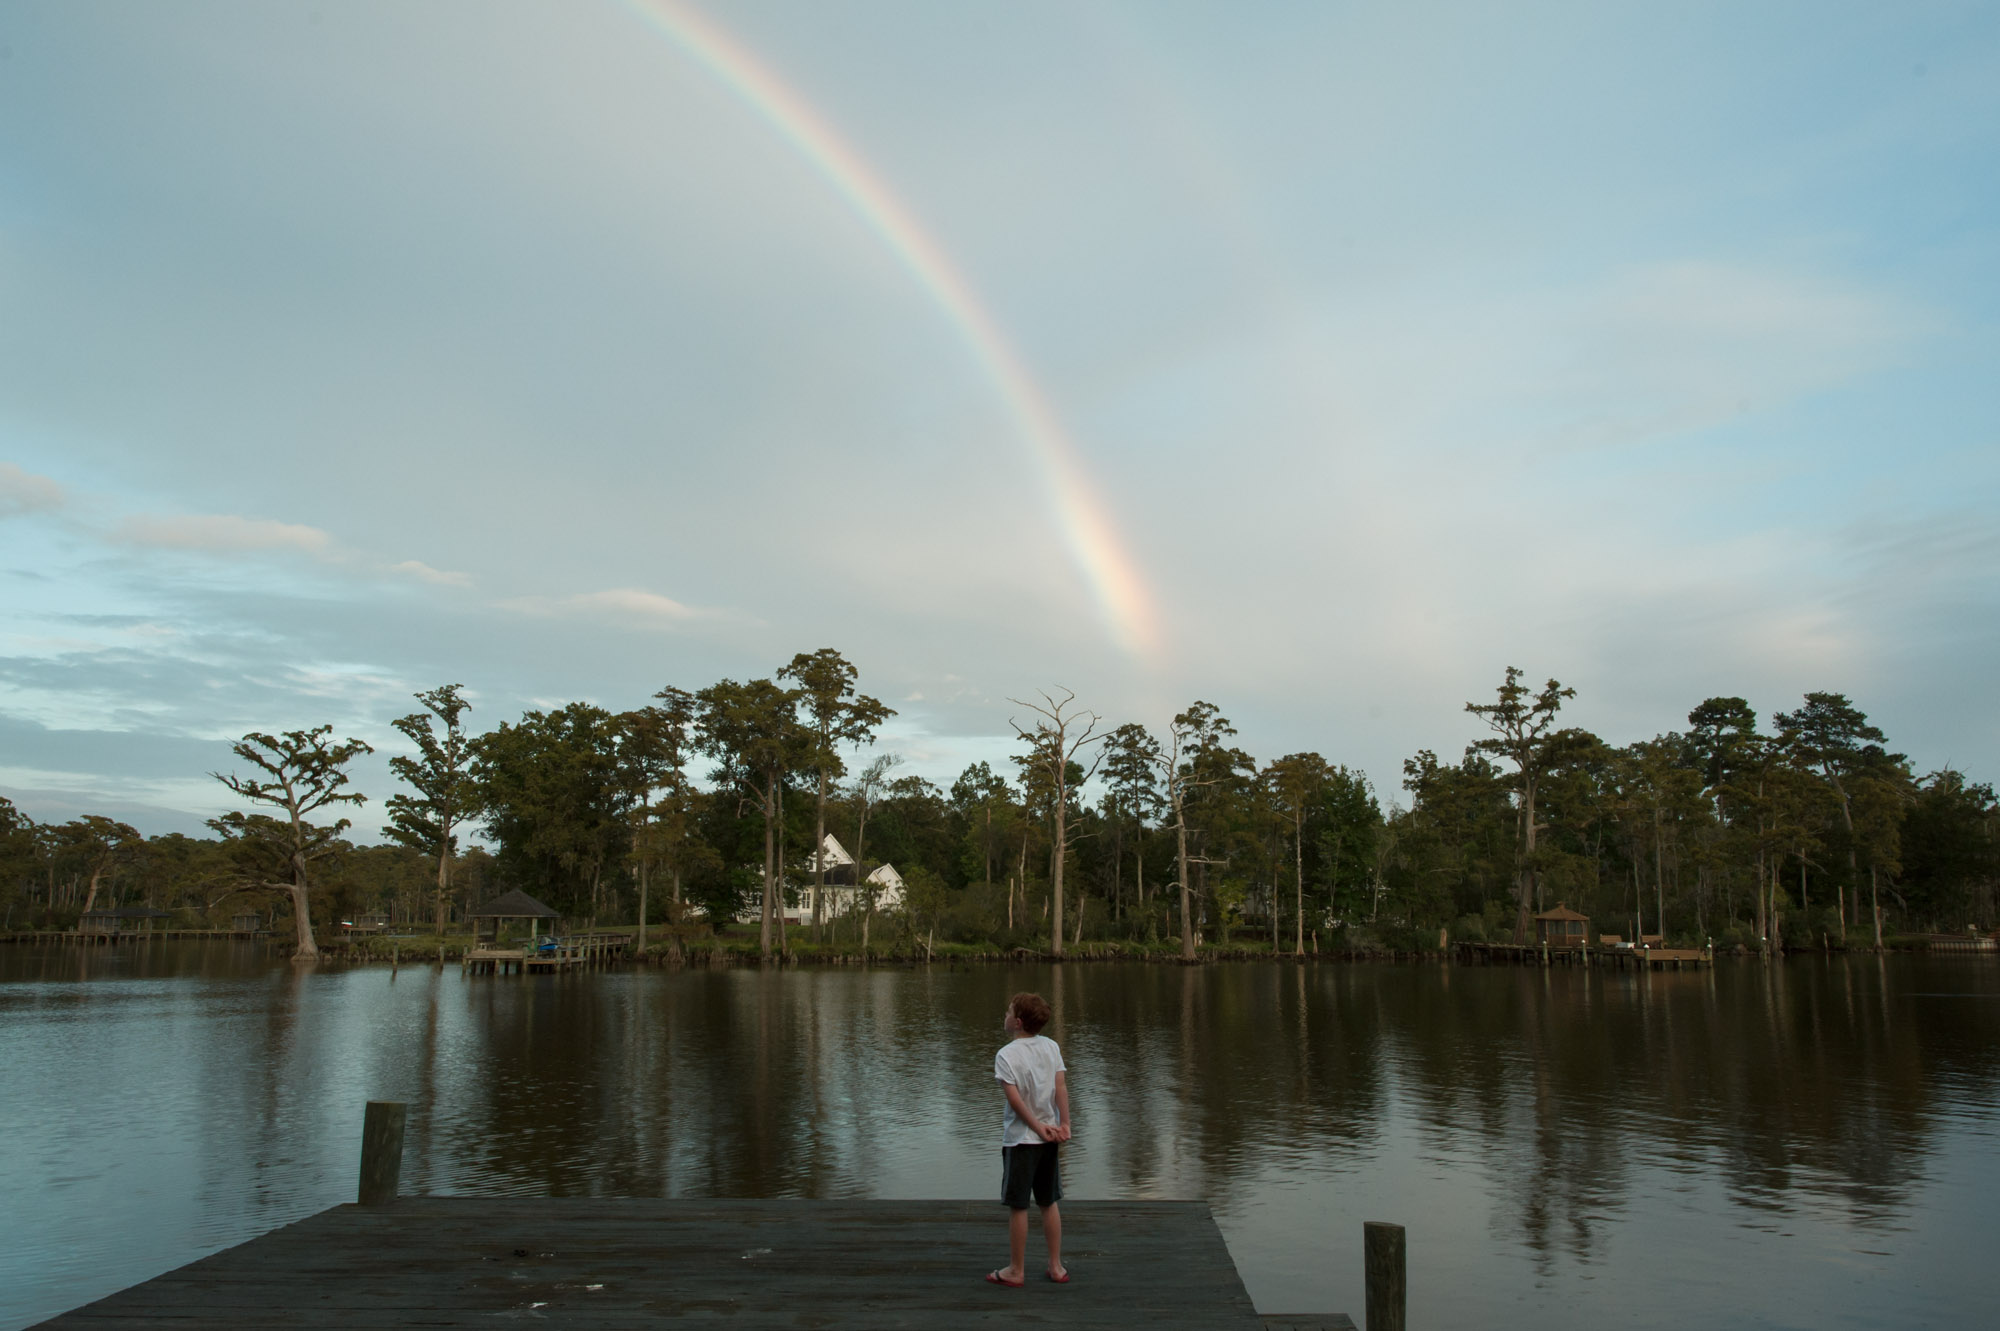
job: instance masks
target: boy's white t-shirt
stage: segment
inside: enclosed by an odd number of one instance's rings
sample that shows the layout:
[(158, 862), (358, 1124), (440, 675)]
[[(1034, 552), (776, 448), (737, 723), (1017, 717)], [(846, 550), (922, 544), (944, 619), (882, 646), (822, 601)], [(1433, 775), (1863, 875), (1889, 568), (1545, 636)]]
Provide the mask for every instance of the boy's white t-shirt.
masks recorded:
[[(996, 1054), (994, 1075), (999, 1082), (1015, 1086), (1037, 1119), (1044, 1124), (1056, 1124), (1058, 1120), (1055, 1097), (1056, 1075), (1066, 1070), (1057, 1042), (1041, 1035), (1011, 1040)], [(1003, 1147), (1042, 1142), (1042, 1138), (1017, 1115), (1011, 1102), (1005, 1102), (1003, 1121)]]

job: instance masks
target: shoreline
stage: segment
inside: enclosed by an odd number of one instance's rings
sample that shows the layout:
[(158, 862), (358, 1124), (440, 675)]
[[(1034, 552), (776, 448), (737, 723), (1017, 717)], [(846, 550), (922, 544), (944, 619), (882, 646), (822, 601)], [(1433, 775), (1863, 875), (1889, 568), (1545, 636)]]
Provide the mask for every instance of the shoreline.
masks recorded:
[[(792, 967), (1013, 965), (1067, 962), (1126, 962), (1188, 966), (1225, 962), (1303, 963), (1324, 962), (1457, 963), (1450, 948), (1390, 948), (1371, 945), (1312, 949), (1302, 953), (1261, 943), (1203, 944), (1193, 958), (1182, 957), (1177, 944), (1097, 940), (1073, 944), (1059, 957), (1044, 948), (961, 943), (860, 948), (858, 943), (813, 943), (799, 939), (765, 961), (755, 936), (657, 934), (650, 930), (646, 954), (627, 953), (598, 970), (640, 965), (652, 967)], [(475, 941), (468, 935), (378, 935), (320, 942), (319, 961), (347, 965), (419, 965), (462, 964)], [(100, 949), (159, 943), (231, 942), (268, 948), (281, 957), (291, 954), (290, 939), (223, 932), (106, 938), (61, 931), (18, 931), (0, 935), (0, 944)], [(1867, 945), (1835, 948), (1788, 946), (1769, 956), (1744, 947), (1715, 947), (1714, 957), (1747, 960), (1838, 954), (1860, 956), (1878, 954), (1878, 949)], [(1923, 935), (1887, 938), (1879, 953), (1921, 953), (1933, 950)], [(601, 927), (599, 933), (631, 932)]]

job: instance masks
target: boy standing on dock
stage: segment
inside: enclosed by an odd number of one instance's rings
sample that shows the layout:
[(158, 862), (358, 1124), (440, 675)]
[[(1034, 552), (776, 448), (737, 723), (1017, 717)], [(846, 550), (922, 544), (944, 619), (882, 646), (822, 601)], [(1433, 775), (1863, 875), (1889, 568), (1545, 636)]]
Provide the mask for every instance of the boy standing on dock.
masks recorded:
[(1061, 1260), (1059, 1146), (1072, 1135), (1064, 1063), (1057, 1043), (1040, 1034), (1052, 1016), (1048, 1003), (1035, 993), (1019, 993), (1010, 1000), (1003, 1022), (1010, 1041), (995, 1056), (994, 1074), (1004, 1094), (1002, 1200), (1010, 1209), (1010, 1266), (988, 1273), (986, 1281), (1014, 1288), (1024, 1284), (1029, 1198), (1040, 1207), (1048, 1254), (1047, 1279), (1066, 1284), (1070, 1277)]

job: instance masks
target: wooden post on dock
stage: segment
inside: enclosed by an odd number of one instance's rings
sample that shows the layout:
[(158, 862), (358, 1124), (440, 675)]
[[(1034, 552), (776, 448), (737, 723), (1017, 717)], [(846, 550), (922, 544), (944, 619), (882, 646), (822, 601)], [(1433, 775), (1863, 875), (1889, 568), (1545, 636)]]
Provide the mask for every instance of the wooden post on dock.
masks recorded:
[(1405, 1230), (1401, 1225), (1383, 1222), (1364, 1222), (1365, 1316), (1364, 1331), (1404, 1331), (1406, 1304)]
[(358, 1202), (363, 1205), (380, 1205), (393, 1201), (398, 1192), (407, 1104), (400, 1102), (368, 1101), (366, 1105), (359, 1180)]

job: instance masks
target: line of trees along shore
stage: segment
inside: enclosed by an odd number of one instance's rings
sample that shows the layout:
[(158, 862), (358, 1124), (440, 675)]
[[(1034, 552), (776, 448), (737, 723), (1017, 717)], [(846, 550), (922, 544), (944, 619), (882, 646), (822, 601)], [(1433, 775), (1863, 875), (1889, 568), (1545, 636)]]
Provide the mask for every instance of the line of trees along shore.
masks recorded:
[[(1524, 940), (1536, 912), (1560, 903), (1590, 915), (1595, 931), (1759, 948), (1881, 945), (1892, 933), (1993, 928), (2000, 871), (2000, 811), (1992, 789), (1950, 769), (1919, 775), (1844, 694), (1814, 693), (1763, 721), (1743, 698), (1712, 697), (1691, 708), (1685, 729), (1620, 746), (1561, 721), (1574, 690), (1508, 669), (1493, 698), (1464, 705), (1487, 729), (1455, 762), (1420, 750), (1386, 808), (1364, 775), (1309, 751), (1256, 760), (1217, 705), (1196, 700), (1161, 729), (1109, 721), (1061, 690), (1014, 701), (1012, 770), (974, 763), (943, 790), (872, 747), (892, 709), (859, 691), (856, 669), (832, 648), (799, 655), (769, 678), (666, 689), (623, 713), (578, 701), (473, 732), (460, 685), (418, 693), (421, 709), (391, 722), (415, 750), (393, 758), (386, 845), (351, 843), (349, 764), (370, 746), (320, 728), (247, 735), (233, 746), (241, 770), (215, 775), (247, 805), (209, 822), (217, 837), (151, 836), (101, 815), (40, 826), (0, 799), (0, 882), (7, 928), (67, 927), (92, 908), (141, 902), (199, 924), (257, 907), (289, 920), (301, 958), (317, 954), (313, 922), (377, 912), (442, 933), (472, 905), (517, 886), (579, 922), (672, 924), (680, 933), (755, 913), (760, 954), (832, 948), (930, 954), (959, 945), (1060, 954), (1118, 948), (1192, 958), (1219, 949), (1281, 953), (1434, 948), (1441, 937)], [(825, 915), (825, 870), (809, 852), (830, 832), (851, 851), (860, 876), (891, 862), (904, 878), (903, 900), (888, 911), (867, 895), (835, 919)], [(809, 895), (815, 914), (788, 929), (784, 913)]]

